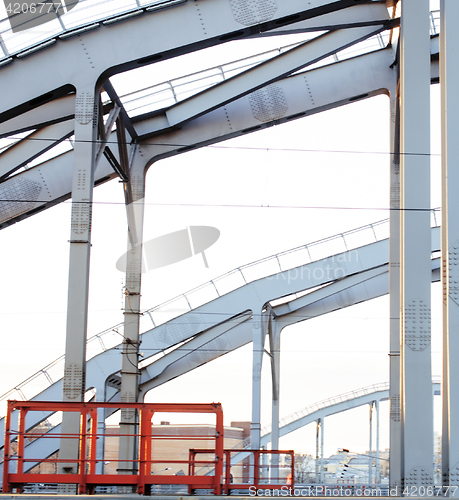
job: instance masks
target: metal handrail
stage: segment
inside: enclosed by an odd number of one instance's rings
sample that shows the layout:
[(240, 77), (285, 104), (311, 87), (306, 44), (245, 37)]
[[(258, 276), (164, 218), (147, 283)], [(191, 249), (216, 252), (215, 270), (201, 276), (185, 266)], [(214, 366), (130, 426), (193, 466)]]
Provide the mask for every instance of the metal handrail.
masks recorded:
[[(279, 427), (281, 428), (321, 409), (327, 408), (339, 403), (349, 401), (367, 395), (379, 392), (388, 391), (390, 388), (390, 382), (385, 382), (383, 383), (374, 384), (358, 389), (354, 390), (335, 396), (323, 400), (307, 406), (286, 416), (279, 420)], [(269, 425), (262, 428), (260, 432), (261, 436), (269, 434), (273, 427)], [(250, 436), (242, 441), (242, 450), (250, 445)], [(435, 375), (432, 379), (432, 384), (441, 384), (441, 378)], [(234, 447), (240, 447), (241, 443), (237, 443)]]
[[(1, 62), (26, 50), (30, 50), (52, 40), (56, 40), (60, 37), (77, 30), (82, 30), (90, 27), (95, 24), (101, 24), (122, 16), (127, 16), (130, 14), (151, 12), (156, 6), (163, 8), (177, 4), (180, 0), (155, 0), (144, 2), (141, 6), (137, 0), (128, 6), (124, 5), (120, 7), (118, 2), (114, 0), (91, 1), (87, 0), (79, 0), (78, 5), (69, 12), (55, 20), (47, 22), (48, 28), (43, 36), (43, 30), (39, 30), (39, 34), (34, 38), (32, 42), (26, 43), (30, 38), (30, 31), (26, 37), (23, 32), (12, 34), (8, 17), (4, 18), (0, 20), (0, 47), (4, 53), (4, 57), (0, 59), (0, 66)], [(18, 41), (12, 51), (8, 49), (8, 41)], [(50, 23), (57, 24), (54, 28), (54, 30), (50, 28)], [(181, 0), (180, 4), (184, 3), (188, 0)], [(75, 18), (82, 15), (85, 17)], [(113, 8), (110, 10), (110, 3)], [(22, 40), (27, 40), (24, 44)]]
[[(197, 308), (248, 283), (316, 261), (346, 251), (351, 251), (359, 247), (373, 243), (387, 238), (389, 233), (389, 219), (386, 219), (304, 245), (258, 260), (235, 269), (189, 291), (154, 307), (144, 311), (141, 321), (148, 322), (148, 331), (172, 319)], [(64, 354), (7, 392), (0, 396), (0, 413), (8, 399), (30, 400), (63, 376), (64, 362)], [(122, 322), (94, 335), (87, 340), (88, 359), (119, 345), (123, 332), (124, 326)], [(209, 293), (204, 299), (201, 292), (198, 301), (192, 296), (208, 287)], [(437, 221), (434, 208), (432, 212), (432, 227), (439, 227)], [(271, 264), (270, 271), (266, 272), (266, 263)], [(167, 318), (160, 316), (167, 314)]]

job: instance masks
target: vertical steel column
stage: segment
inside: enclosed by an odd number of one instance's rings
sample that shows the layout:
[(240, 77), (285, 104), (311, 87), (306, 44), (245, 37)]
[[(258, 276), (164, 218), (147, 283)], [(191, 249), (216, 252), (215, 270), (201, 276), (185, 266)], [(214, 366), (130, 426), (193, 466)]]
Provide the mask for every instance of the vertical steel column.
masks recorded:
[[(128, 247), (126, 264), (124, 332), (121, 379), (121, 390), (120, 399), (122, 403), (138, 402), (138, 380), (139, 376), (138, 359), (140, 340), (140, 311), (143, 238), (145, 180), (145, 163), (140, 155), (137, 162), (133, 165), (129, 181), (132, 194), (132, 202), (126, 206), (128, 223)], [(119, 464), (118, 472), (126, 474), (136, 473), (137, 464), (134, 460), (137, 452), (136, 447), (137, 442), (138, 416), (137, 411), (131, 409), (121, 410), (120, 431)]]
[(400, 360), (401, 329), (400, 316), (401, 299), (400, 294), (400, 223), (401, 219), (400, 202), (400, 89), (400, 81), (398, 76), (397, 81), (397, 89), (391, 93), (391, 150), (392, 154), (391, 161), (390, 180), (391, 184), (390, 191), (390, 211), (389, 274), (390, 312), (390, 350), (389, 354), (390, 370), (390, 459), (389, 476), (390, 491), (399, 492), (402, 480), (401, 467), (401, 452), (402, 446), (401, 423), (401, 399)]
[[(271, 450), (279, 450), (279, 411), (280, 389), (280, 343), (281, 327), (271, 313), (268, 322), (268, 331), (270, 344), (271, 360), (272, 386), (272, 420), (271, 443)], [(271, 460), (272, 468), (278, 472), (279, 462), (279, 454), (271, 454)]]
[(319, 460), (319, 430), (320, 432), (321, 419), (319, 418), (316, 422), (316, 451), (315, 464), (315, 468), (316, 484), (320, 483), (320, 478), (319, 473), (320, 475)]
[(402, 0), (401, 33), (401, 72), (400, 76), (401, 90), (401, 172), (402, 190), (401, 266), (402, 364), (403, 405), (402, 416), (403, 435), (402, 468), (404, 487), (414, 486), (419, 493), (419, 485), (433, 485), (433, 404), (431, 388), (431, 354), (430, 331), (431, 311), (430, 307), (431, 267), (430, 192), (430, 65), (429, 0)]
[(274, 325), (273, 332), (273, 340), (271, 348), (272, 360), (271, 358), (273, 380), (272, 378), (272, 393), (273, 397), (272, 402), (272, 429), (271, 450), (279, 450), (279, 409), (280, 387), (280, 333), (278, 330), (277, 325)]
[(442, 481), (444, 486), (452, 488), (448, 492), (450, 496), (459, 496), (459, 365), (458, 361), (459, 347), (459, 202), (458, 196), (459, 176), (459, 145), (458, 141), (459, 123), (459, 95), (458, 91), (459, 79), (459, 56), (458, 52), (459, 36), (458, 30), (459, 14), (459, 3), (455, 0), (441, 0), (440, 64), (442, 134), (442, 275), (443, 297), (443, 332), (442, 425)]
[(95, 474), (104, 474), (105, 452), (105, 437), (104, 435), (106, 430), (105, 419), (105, 408), (97, 408), (97, 428), (96, 457)]
[(324, 485), (324, 418), (320, 418), (321, 436), (321, 444), (320, 463), (320, 483)]
[(369, 455), (368, 461), (369, 459), (368, 468), (368, 482), (370, 486), (372, 483), (372, 464), (373, 460), (372, 453), (372, 445), (373, 423), (373, 406), (374, 402), (372, 401), (369, 406), (369, 451), (368, 455)]
[[(83, 401), (85, 388), (87, 319), (91, 236), (92, 206), (94, 179), (95, 149), (98, 115), (98, 99), (93, 85), (77, 88), (75, 117), (74, 167), (72, 185), (72, 203), (68, 295), (68, 303), (63, 392), (63, 401)], [(80, 414), (73, 412), (64, 412), (62, 423), (62, 434), (78, 436), (80, 427)], [(60, 459), (71, 460), (78, 459), (79, 442), (77, 438), (62, 438), (60, 445)], [(60, 464), (60, 470), (69, 473), (77, 473), (77, 462)], [(75, 489), (70, 485), (61, 489), (70, 493)]]
[(253, 361), (252, 386), (252, 405), (251, 438), (251, 449), (260, 449), (261, 415), (261, 383), (262, 365), (264, 349), (265, 332), (260, 319), (254, 316), (252, 320)]
[(376, 466), (376, 472), (375, 470), (376, 475), (375, 480), (376, 484), (380, 484), (380, 406), (379, 408), (380, 401), (376, 399), (375, 403), (376, 413), (376, 461), (375, 459)]

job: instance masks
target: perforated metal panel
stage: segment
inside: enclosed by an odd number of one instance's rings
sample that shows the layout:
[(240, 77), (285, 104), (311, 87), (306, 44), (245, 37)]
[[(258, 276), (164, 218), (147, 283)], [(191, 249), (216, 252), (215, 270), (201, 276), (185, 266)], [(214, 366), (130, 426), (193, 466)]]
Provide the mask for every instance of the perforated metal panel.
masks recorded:
[(89, 230), (90, 230), (90, 220), (89, 216), (90, 206), (88, 199), (83, 199), (82, 202), (77, 203), (73, 203), (72, 208), (71, 221), (71, 225), (72, 231), (76, 234), (82, 234)]
[(451, 299), (459, 306), (459, 241), (456, 241), (450, 249), (448, 253), (448, 283), (449, 285), (448, 290), (448, 294)]
[(94, 109), (94, 99), (92, 94), (88, 92), (83, 92), (77, 95), (75, 105), (75, 120), (79, 123), (83, 125), (90, 123), (97, 114)]
[(39, 183), (19, 177), (12, 179), (2, 184), (0, 188), (0, 198), (5, 201), (0, 201), (0, 222), (3, 222), (30, 210), (34, 207), (35, 201), (39, 199), (40, 192), (42, 191), (42, 185)]
[[(136, 415), (136, 410), (132, 408), (124, 408), (122, 411), (122, 423), (126, 423), (135, 421)], [(132, 392), (124, 392), (126, 393), (122, 394), (120, 398), (122, 403), (132, 403), (136, 402), (136, 398)]]
[(393, 182), (390, 189), (390, 198), (391, 208), (395, 208), (396, 209), (400, 208), (400, 182)]
[(226, 334), (224, 334), (204, 345), (199, 349), (195, 350), (190, 357), (190, 362), (200, 365), (215, 357), (215, 351), (221, 351), (223, 355), (223, 353), (227, 352), (230, 348), (228, 337)]
[(346, 307), (354, 304), (355, 302), (355, 295), (351, 288), (342, 291), (337, 294), (336, 301), (339, 307)]
[(430, 314), (430, 309), (424, 301), (420, 299), (413, 299), (405, 310), (405, 345), (414, 351), (421, 351), (430, 345), (431, 340), (430, 323), (431, 325)]
[(82, 395), (81, 388), (84, 387), (83, 382), (83, 376), (82, 367), (77, 364), (69, 364), (67, 368), (66, 367), (64, 371), (63, 388), (63, 392), (66, 397), (71, 400), (76, 399)]
[(399, 422), (401, 418), (400, 395), (401, 394), (396, 394), (392, 396), (391, 395), (390, 404), (390, 418), (394, 421), (395, 421)]
[(266, 87), (250, 94), (249, 98), (252, 111), (255, 118), (262, 122), (266, 122), (281, 118), (287, 114), (288, 107), (284, 92), (280, 87), (274, 85), (270, 85)]
[(272, 19), (277, 9), (277, 5), (275, 0), (230, 0), (230, 4), (232, 9), (235, 20), (245, 26), (249, 26), (270, 20)]

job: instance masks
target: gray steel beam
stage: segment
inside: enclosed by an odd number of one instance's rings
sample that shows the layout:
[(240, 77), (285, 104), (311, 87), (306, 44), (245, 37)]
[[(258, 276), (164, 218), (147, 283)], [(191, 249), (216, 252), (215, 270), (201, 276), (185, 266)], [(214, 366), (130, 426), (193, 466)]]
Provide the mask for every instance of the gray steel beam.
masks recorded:
[(250, 435), (252, 449), (260, 449), (261, 425), (261, 380), (265, 338), (267, 332), (260, 317), (260, 312), (255, 309), (252, 319), (252, 379), (252, 411)]
[(458, 256), (459, 240), (459, 206), (457, 192), (459, 184), (459, 145), (457, 139), (459, 128), (459, 121), (458, 117), (459, 101), (458, 87), (459, 83), (459, 57), (457, 51), (459, 40), (457, 25), (459, 21), (459, 5), (457, 1), (441, 0), (440, 61), (441, 109), (442, 123), (442, 260), (443, 310), (443, 369), (442, 392), (442, 481), (445, 488), (443, 494), (447, 496), (459, 496), (459, 365), (458, 361), (459, 345), (459, 264)]
[(401, 468), (401, 449), (402, 445), (401, 426), (401, 385), (400, 374), (401, 368), (400, 357), (401, 341), (400, 318), (400, 295), (401, 289), (400, 266), (400, 241), (401, 221), (400, 198), (400, 91), (398, 80), (397, 89), (391, 96), (391, 149), (392, 153), (390, 164), (390, 259), (389, 273), (390, 303), (389, 307), (390, 317), (389, 363), (390, 381), (390, 457), (389, 479), (391, 491), (400, 491), (402, 485)]
[[(144, 333), (142, 339), (145, 349), (155, 354), (160, 352), (176, 343), (191, 338), (181, 349), (173, 350), (158, 360), (142, 369), (141, 380), (141, 398), (149, 390), (250, 342), (252, 329), (249, 320), (252, 315), (251, 311), (246, 311), (241, 315), (237, 315), (237, 308), (242, 309), (247, 302), (242, 302), (234, 310), (233, 318), (228, 320), (231, 312), (215, 314), (215, 325), (209, 328), (208, 317), (196, 311), (189, 312), (191, 322), (186, 322), (187, 315), (179, 317), (176, 322), (184, 336), (171, 335), (170, 331), (176, 331), (174, 320)], [(276, 321), (282, 321), (282, 327), (331, 312), (341, 307), (345, 307), (381, 296), (388, 293), (387, 264), (386, 265), (386, 276), (376, 276), (349, 289), (345, 280), (340, 280), (343, 289), (336, 289), (330, 296), (306, 306), (288, 316), (284, 316)], [(89, 385), (97, 387), (97, 394), (104, 400), (110, 400), (104, 389), (105, 380), (119, 358), (118, 350), (108, 350), (87, 362)], [(58, 380), (34, 399), (49, 400), (59, 399), (62, 388), (62, 380)], [(440, 259), (432, 259), (432, 281), (440, 281)], [(433, 251), (438, 251), (440, 246), (439, 227), (432, 231)], [(380, 243), (374, 243), (375, 252), (380, 256), (380, 264), (388, 261), (388, 257), (379, 252)], [(3, 445), (3, 432), (0, 432), (0, 447)], [(4, 419), (0, 419), (0, 431), (4, 423)], [(38, 425), (39, 421), (30, 422), (30, 425)], [(257, 294), (263, 290), (257, 285)], [(215, 310), (223, 310), (219, 305)]]
[(74, 124), (72, 119), (67, 121), (51, 125), (30, 134), (0, 154), (0, 182), (4, 180), (10, 175), (52, 148), (66, 139), (72, 136), (74, 131)]
[[(362, 4), (342, 10), (338, 12), (334, 12), (303, 21), (284, 27), (279, 28), (264, 32), (254, 34), (251, 38), (294, 34), (295, 33), (305, 33), (319, 31), (325, 31), (337, 29), (343, 29), (360, 26), (368, 25), (371, 12), (374, 8), (374, 3), (372, 4)], [(386, 3), (381, 2), (381, 5), (384, 9), (381, 19), (386, 19), (387, 15), (387, 7)]]
[(57, 123), (74, 118), (75, 110), (75, 94), (71, 94), (59, 98), (28, 110), (21, 114), (10, 119), (0, 123), (0, 138), (8, 137), (17, 133), (38, 129)]
[[(380, 267), (385, 269), (385, 273), (378, 273), (363, 280), (354, 282), (352, 286), (348, 286), (347, 278), (338, 281), (328, 285), (323, 289), (330, 289), (330, 294), (325, 293), (323, 296), (314, 296), (316, 291), (309, 294), (310, 300), (306, 303), (301, 304), (301, 307), (294, 309), (289, 313), (277, 318), (277, 320), (284, 328), (293, 324), (332, 312), (344, 307), (348, 307), (386, 294), (389, 289), (388, 273), (389, 269), (388, 263)], [(440, 258), (432, 259), (432, 269), (431, 276), (432, 282), (436, 282), (440, 281)], [(432, 230), (434, 235), (439, 237), (439, 227)], [(432, 251), (439, 251), (434, 249), (434, 245)]]
[(402, 0), (400, 52), (401, 124), (401, 201), (402, 219), (401, 242), (401, 292), (402, 370), (401, 374), (402, 386), (402, 463), (401, 469), (404, 487), (417, 496), (421, 495), (420, 486), (433, 486), (433, 403), (431, 395), (431, 292), (430, 193), (430, 63), (429, 0)]
[(376, 484), (380, 484), (380, 401), (376, 399), (375, 403), (376, 411), (376, 456), (375, 454), (376, 462), (376, 476), (375, 478)]
[[(138, 402), (138, 384), (140, 372), (138, 367), (140, 338), (141, 294), (142, 253), (145, 186), (145, 161), (142, 157), (136, 156), (135, 160), (129, 171), (130, 175), (127, 188), (130, 195), (125, 197), (128, 223), (127, 254), (125, 276), (124, 338), (123, 342), (120, 402)], [(137, 465), (135, 461), (137, 443), (136, 434), (138, 434), (138, 411), (122, 410), (120, 424), (120, 439), (118, 471), (123, 474), (137, 473)], [(119, 132), (117, 137), (121, 138)], [(128, 160), (125, 157), (124, 163)]]
[[(198, 340), (192, 340), (193, 344), (187, 344), (185, 351), (172, 352), (142, 370), (140, 391), (143, 396), (150, 390), (186, 372), (212, 360), (222, 355), (224, 349), (219, 350), (218, 346), (226, 346), (233, 350), (246, 344), (251, 341), (251, 329), (243, 325), (235, 327), (231, 334), (218, 342), (213, 348), (215, 355), (211, 352), (207, 352), (199, 357), (201, 362), (199, 365), (195, 362), (196, 356), (193, 351), (201, 344), (195, 344)], [(386, 274), (376, 276), (350, 287), (343, 280), (339, 280), (343, 288), (334, 290), (331, 295), (316, 301), (312, 299), (311, 303), (276, 320), (281, 328), (349, 306), (384, 295), (388, 292), (388, 279), (386, 266)], [(144, 334), (142, 338), (144, 348), (153, 353), (162, 351), (168, 344), (152, 342), (153, 337), (149, 337)], [(438, 271), (440, 264), (439, 259), (434, 259), (432, 265), (432, 280), (437, 282), (440, 278)], [(197, 326), (196, 333), (200, 328), (198, 311), (193, 311), (190, 315), (192, 324)], [(166, 331), (163, 325), (151, 331), (155, 332), (155, 339), (163, 339)], [(225, 296), (215, 302), (215, 311), (221, 311), (225, 302)], [(243, 310), (249, 303), (249, 299), (239, 305), (239, 310)], [(187, 315), (180, 316), (180, 325), (184, 325)], [(174, 341), (179, 342), (186, 338), (186, 333), (184, 337), (177, 337)], [(439, 240), (439, 229), (432, 230), (438, 238)], [(228, 301), (228, 304), (236, 305), (235, 299)], [(212, 330), (205, 334), (212, 336)], [(191, 336), (195, 330), (188, 332)], [(235, 315), (238, 308), (234, 307)], [(217, 318), (216, 323), (220, 323)]]
[[(97, 118), (97, 101), (94, 86), (88, 85), (77, 90), (75, 113), (75, 138), (72, 189), (72, 202), (69, 271), (67, 320), (63, 392), (62, 401), (83, 401), (86, 385), (86, 347), (90, 257), (92, 210), (96, 148)], [(79, 445), (76, 439), (62, 438), (60, 448), (60, 459), (67, 462), (60, 462), (59, 470), (69, 473), (77, 473), (77, 463), (72, 461), (78, 459)], [(78, 413), (63, 412), (62, 430), (64, 435), (78, 434), (80, 426)]]
[[(239, 3), (224, 0), (214, 0), (210, 2), (187, 2), (178, 6), (114, 24), (102, 24), (99, 28), (74, 37), (61, 40), (49, 47), (24, 58), (18, 59), (0, 69), (2, 85), (6, 88), (14, 88), (16, 92), (0, 95), (0, 121), (12, 118), (34, 106), (38, 99), (51, 99), (66, 90), (68, 85), (76, 87), (90, 75), (91, 80), (105, 79), (114, 74), (229, 41), (243, 38), (255, 33), (280, 27), (355, 5), (355, 0), (309, 0), (306, 6), (303, 0), (284, 0), (280, 2), (271, 1), (265, 6), (253, 9), (243, 9)], [(43, 76), (30, 85), (29, 74), (39, 74)], [(108, 46), (107, 50), (100, 49)]]
[[(225, 81), (195, 95), (169, 108), (153, 117), (150, 122), (150, 135), (155, 135), (178, 126), (186, 122), (227, 104), (252, 92), (260, 89), (278, 80), (330, 56), (346, 48), (362, 41), (380, 32), (385, 29), (384, 25), (377, 27), (373, 26), (332, 31), (300, 45)], [(377, 3), (374, 7), (380, 7)]]
[[(330, 109), (374, 95), (387, 94), (395, 85), (395, 75), (390, 66), (393, 61), (393, 51), (389, 48), (312, 70), (287, 78), (183, 125), (182, 129), (142, 142), (141, 148), (144, 158), (151, 158), (150, 163), (192, 149), (212, 144), (234, 137)], [(32, 215), (37, 210), (44, 209), (70, 197), (73, 159), (73, 152), (69, 152), (16, 176), (0, 185), (0, 200), (18, 199), (16, 203), (0, 202), (0, 229)], [(95, 172), (95, 182), (100, 183), (117, 177), (106, 159), (102, 158)], [(139, 135), (148, 135), (151, 129), (149, 119), (136, 123)], [(109, 142), (117, 142), (113, 133)], [(308, 86), (309, 92), (304, 92), (304, 84)], [(258, 109), (261, 104), (264, 112)], [(128, 146), (129, 153), (133, 146)]]
[[(280, 358), (281, 340), (280, 336), (281, 332), (278, 323), (273, 315), (271, 306), (267, 307), (270, 315), (269, 320), (269, 328), (268, 330), (270, 346), (271, 367), (272, 389), (272, 432), (273, 436), (271, 450), (279, 450), (279, 419), (280, 415), (279, 411), (280, 397)], [(274, 455), (272, 459), (276, 465), (278, 462), (278, 455)]]
[(137, 134), (125, 109), (110, 80), (106, 80), (104, 83), (103, 88), (109, 96), (112, 102), (119, 106), (121, 110), (120, 112), (124, 125), (130, 136), (132, 140), (137, 139)]
[(338, 280), (342, 276), (335, 276), (330, 272), (330, 284), (324, 287), (314, 291), (299, 298), (291, 300), (287, 303), (275, 306), (272, 309), (274, 316), (277, 318), (293, 313), (306, 306), (312, 304), (332, 295), (338, 290), (342, 292), (352, 287), (387, 273), (387, 265), (385, 264), (375, 268), (360, 272), (343, 278)]

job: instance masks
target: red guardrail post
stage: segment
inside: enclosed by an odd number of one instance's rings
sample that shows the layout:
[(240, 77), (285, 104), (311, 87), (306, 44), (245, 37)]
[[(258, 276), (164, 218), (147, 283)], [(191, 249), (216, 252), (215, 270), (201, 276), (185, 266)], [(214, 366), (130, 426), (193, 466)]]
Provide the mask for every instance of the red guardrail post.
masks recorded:
[(27, 408), (21, 408), (19, 415), (18, 435), (17, 442), (18, 440), (17, 456), (18, 460), (17, 469), (17, 474), (23, 474), (24, 466), (24, 448), (25, 440), (24, 442), (25, 424), (25, 420), (27, 413)]
[(137, 493), (143, 495), (148, 493), (146, 486), (146, 476), (151, 476), (151, 422), (153, 414), (153, 411), (144, 406), (140, 410), (140, 428), (139, 451), (139, 472)]
[(255, 450), (253, 451), (254, 455), (254, 486), (255, 486), (257, 490), (259, 486), (259, 460), (260, 450)]
[(92, 407), (89, 411), (90, 417), (89, 442), (89, 459), (88, 474), (95, 474), (96, 463), (97, 443), (97, 409)]
[(230, 493), (231, 473), (231, 451), (229, 450), (225, 450), (226, 473), (225, 478), (225, 493), (228, 495)]
[(79, 447), (79, 475), (78, 473), (79, 479), (78, 488), (79, 494), (86, 494), (86, 450), (87, 446), (86, 442), (87, 432), (87, 416), (88, 412), (85, 406), (80, 410), (80, 424)]
[(291, 475), (292, 479), (291, 483), (292, 491), (294, 491), (295, 483), (295, 466), (294, 451), (292, 450), (289, 451), (291, 458)]
[(10, 449), (11, 443), (11, 432), (10, 430), (12, 413), (12, 409), (14, 402), (8, 400), (7, 408), (7, 412), (5, 422), (5, 433), (4, 452), (3, 475), (3, 481), (2, 492), (7, 493), (11, 492), (10, 488), (9, 479)]
[(215, 449), (216, 463), (215, 467), (214, 488), (214, 494), (221, 495), (222, 491), (223, 473), (224, 442), (223, 410), (220, 404), (215, 404), (216, 414), (216, 426)]
[[(188, 476), (194, 476), (195, 474), (195, 466), (196, 452), (194, 449), (190, 449), (189, 452)], [(188, 487), (188, 494), (190, 495), (194, 493), (193, 485), (189, 484)]]

